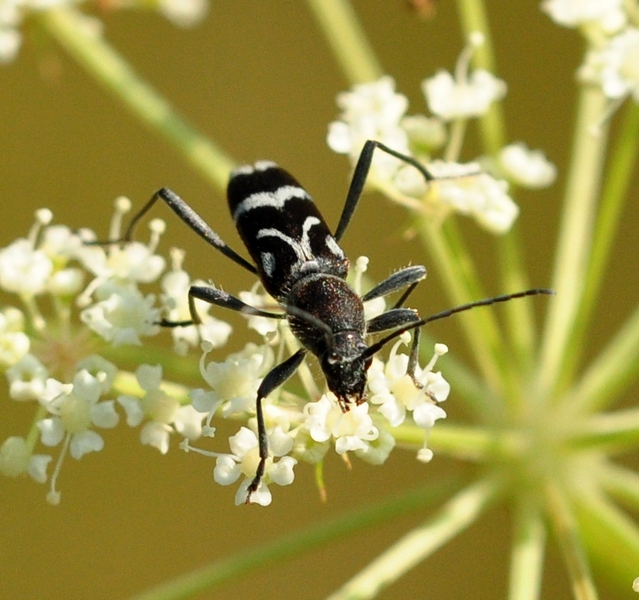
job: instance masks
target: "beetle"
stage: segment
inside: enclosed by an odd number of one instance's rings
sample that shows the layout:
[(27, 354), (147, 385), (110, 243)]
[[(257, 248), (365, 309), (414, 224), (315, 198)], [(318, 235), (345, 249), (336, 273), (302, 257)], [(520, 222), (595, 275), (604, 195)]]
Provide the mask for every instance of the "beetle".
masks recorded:
[[(374, 354), (390, 341), (410, 330), (414, 331), (407, 371), (416, 386), (422, 387), (415, 377), (419, 346), (420, 328), (428, 323), (474, 307), (491, 304), (525, 296), (554, 293), (550, 290), (538, 288), (471, 302), (422, 319), (416, 310), (402, 306), (428, 271), (421, 265), (408, 266), (395, 272), (360, 297), (346, 281), (350, 262), (339, 245), (359, 202), (376, 148), (415, 167), (429, 184), (434, 176), (417, 160), (374, 140), (368, 140), (364, 145), (355, 168), (337, 227), (332, 233), (311, 197), (293, 176), (273, 162), (265, 161), (239, 167), (231, 173), (227, 189), (228, 206), (238, 231), (253, 262), (247, 260), (231, 249), (213, 229), (179, 196), (168, 188), (158, 190), (131, 221), (125, 235), (125, 240), (130, 240), (137, 223), (158, 200), (162, 200), (194, 231), (209, 244), (243, 268), (259, 277), (265, 289), (282, 306), (282, 313), (256, 308), (221, 290), (206, 286), (192, 286), (188, 291), (191, 319), (186, 321), (161, 320), (160, 324), (171, 328), (200, 323), (194, 303), (197, 299), (248, 315), (287, 320), (301, 347), (294, 353), (268, 372), (259, 386), (256, 397), (256, 411), (260, 460), (255, 475), (248, 488), (246, 502), (250, 503), (262, 480), (268, 455), (268, 443), (261, 401), (293, 375), (308, 352), (317, 357), (328, 387), (344, 412), (365, 401), (367, 373)], [(402, 290), (402, 295), (392, 308), (368, 321), (364, 315), (364, 302)], [(392, 331), (371, 345), (366, 342), (367, 335)]]

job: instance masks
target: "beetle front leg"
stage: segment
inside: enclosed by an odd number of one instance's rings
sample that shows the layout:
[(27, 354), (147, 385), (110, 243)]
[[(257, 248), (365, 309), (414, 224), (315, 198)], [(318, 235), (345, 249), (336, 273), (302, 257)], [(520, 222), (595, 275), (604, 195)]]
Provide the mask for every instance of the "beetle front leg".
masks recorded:
[(260, 460), (254, 477), (248, 487), (246, 500), (246, 504), (251, 504), (251, 495), (258, 490), (265, 473), (266, 463), (269, 455), (268, 446), (268, 439), (264, 419), (262, 405), (262, 400), (277, 388), (287, 381), (295, 372), (301, 363), (307, 351), (302, 348), (282, 363), (276, 366), (267, 374), (258, 388), (256, 402), (256, 411), (258, 434), (258, 443)]

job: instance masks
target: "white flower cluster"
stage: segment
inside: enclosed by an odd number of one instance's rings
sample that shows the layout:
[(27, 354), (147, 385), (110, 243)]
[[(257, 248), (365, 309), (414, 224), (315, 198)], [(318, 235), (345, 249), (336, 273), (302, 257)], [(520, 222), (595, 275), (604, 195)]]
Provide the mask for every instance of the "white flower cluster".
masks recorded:
[[(174, 322), (190, 321), (187, 290), (194, 283), (183, 269), (184, 252), (172, 249), (170, 269), (156, 250), (165, 225), (160, 219), (151, 220), (149, 241), (99, 242), (93, 231), (52, 224), (52, 211), (41, 209), (29, 234), (0, 250), (0, 291), (17, 295), (22, 307), (6, 306), (0, 311), (0, 367), (7, 374), (9, 399), (34, 407), (33, 422), (25, 436), (10, 436), (0, 444), (0, 473), (13, 477), (26, 474), (39, 483), (49, 483), (48, 502), (58, 504), (61, 496), (57, 484), (67, 454), (76, 459), (105, 448), (100, 430), (117, 426), (124, 418), (128, 426), (140, 428), (140, 441), (166, 454), (174, 437), (182, 438), (181, 448), (215, 456), (214, 480), (225, 486), (240, 481), (235, 503), (244, 503), (259, 460), (255, 407), (256, 392), (265, 374), (296, 344), (284, 319), (247, 318), (260, 340), (218, 362), (210, 360), (210, 351), (227, 343), (232, 327), (206, 313), (212, 306), (195, 302), (201, 324), (170, 328), (176, 354), (181, 355), (201, 345), (200, 369), (205, 388), (190, 390), (163, 381), (162, 366), (141, 364), (132, 375), (118, 368), (118, 346), (143, 346), (164, 329), (157, 324), (163, 319)], [(370, 369), (369, 401), (343, 414), (333, 395), (319, 391), (311, 378), (302, 379), (306, 390), (302, 395), (280, 388), (263, 402), (270, 454), (262, 483), (250, 500), (263, 505), (271, 503), (269, 484), (288, 485), (294, 480), (293, 468), (299, 460), (315, 463), (322, 460), (332, 445), (341, 456), (350, 452), (376, 465), (385, 461), (395, 443), (393, 429), (409, 418), (427, 435), (436, 420), (446, 416), (439, 404), (448, 398), (449, 386), (440, 373), (433, 371), (437, 357), (445, 353), (447, 347), (437, 344), (432, 362), (415, 373), (419, 387), (406, 374), (409, 357), (398, 350), (410, 337), (405, 333), (391, 350), (388, 362), (376, 357)], [(215, 436), (214, 418), (239, 420), (240, 428), (217, 453), (200, 447)], [(108, 236), (109, 240), (122, 240), (122, 221), (132, 205), (127, 198), (117, 198)], [(257, 288), (239, 295), (256, 306), (273, 306), (276, 302)], [(358, 294), (368, 261), (364, 257), (356, 261), (353, 284)], [(384, 311), (384, 299), (377, 298), (365, 307), (369, 318)], [(424, 443), (417, 458), (426, 462), (433, 455)], [(145, 286), (158, 285), (162, 293), (145, 293)]]
[[(480, 117), (488, 111), (492, 103), (502, 99), (506, 93), (506, 84), (485, 70), (470, 71), (470, 59), (475, 48), (483, 42), (482, 36), (475, 34), (461, 54), (454, 74), (442, 70), (422, 82), (421, 88), (432, 116), (418, 115), (407, 116), (408, 101), (405, 96), (396, 92), (394, 79), (386, 75), (376, 82), (356, 85), (351, 91), (338, 94), (337, 103), (341, 111), (339, 120), (330, 124), (327, 139), (329, 147), (336, 152), (348, 155), (354, 165), (366, 140), (376, 140), (401, 153), (416, 158), (434, 175), (435, 179), (427, 183), (415, 168), (381, 151), (375, 153), (368, 181), (391, 198), (409, 207), (443, 218), (452, 211), (470, 216), (486, 229), (497, 234), (508, 232), (520, 210), (509, 195), (507, 181), (494, 177), (499, 175), (520, 186), (538, 188), (550, 185), (555, 179), (555, 167), (547, 161), (540, 151), (529, 151), (521, 142), (504, 148), (498, 159), (482, 168), (476, 163), (460, 164), (457, 160), (464, 128), (460, 128), (468, 119)], [(441, 151), (446, 160), (436, 160), (434, 152)]]
[[(6, 305), (0, 312), (0, 367), (6, 372), (11, 400), (38, 403), (34, 426), (43, 446), (61, 448), (50, 483), (49, 502), (59, 502), (56, 480), (67, 451), (77, 460), (87, 453), (102, 450), (104, 441), (96, 429), (114, 427), (119, 421), (112, 390), (118, 367), (93, 352), (101, 339), (102, 346), (142, 345), (144, 339), (161, 331), (157, 323), (162, 317), (174, 315), (178, 305), (174, 299), (185, 289), (171, 283), (189, 277), (181, 268), (181, 260), (175, 258), (172, 269), (160, 280), (165, 292), (159, 305), (157, 295), (143, 293), (139, 286), (157, 281), (165, 268), (165, 260), (155, 253), (164, 226), (161, 220), (152, 220), (150, 243), (92, 244), (96, 237), (90, 230), (74, 231), (63, 225), (51, 225), (52, 213), (47, 208), (36, 211), (36, 221), (28, 235), (0, 250), (0, 290), (17, 295), (24, 309)], [(180, 407), (176, 400), (165, 398), (156, 390), (158, 377), (152, 366), (139, 367), (138, 380), (146, 395), (139, 400), (142, 407), (136, 414), (129, 398), (123, 395), (116, 399), (125, 409), (129, 425), (138, 425), (144, 416), (148, 422), (142, 432), (142, 441), (167, 452), (169, 432), (190, 433), (194, 419), (190, 407)], [(46, 468), (52, 457), (32, 453), (38, 436), (12, 436), (0, 447), (0, 472), (13, 476), (28, 472), (38, 482), (47, 481)], [(206, 314), (206, 306), (201, 309), (202, 325), (172, 330), (176, 352), (183, 353), (188, 345), (197, 346), (204, 338), (213, 346), (222, 346), (230, 335), (230, 326)], [(122, 217), (131, 207), (126, 198), (117, 198), (109, 239), (120, 240)], [(41, 306), (51, 307), (51, 314), (42, 314)], [(87, 273), (94, 277), (86, 287), (84, 281)], [(78, 320), (73, 320), (77, 308)]]
[(589, 48), (578, 74), (582, 81), (599, 86), (611, 104), (604, 118), (613, 113), (622, 101), (629, 97), (639, 104), (639, 14), (636, 3), (622, 0), (547, 0), (542, 3), (542, 7), (554, 21), (563, 26), (579, 28), (588, 40)]
[[(88, 0), (0, 0), (0, 63), (10, 62), (17, 56), (22, 42), (22, 36), (20, 28), (27, 17), (32, 13), (36, 13), (60, 7), (72, 7), (79, 4), (89, 4)], [(206, 15), (208, 8), (208, 0), (110, 0), (109, 5), (110, 10), (121, 8), (154, 9), (178, 26), (186, 27), (196, 24)], [(87, 24), (95, 31), (101, 31), (101, 23), (94, 17), (86, 16)]]

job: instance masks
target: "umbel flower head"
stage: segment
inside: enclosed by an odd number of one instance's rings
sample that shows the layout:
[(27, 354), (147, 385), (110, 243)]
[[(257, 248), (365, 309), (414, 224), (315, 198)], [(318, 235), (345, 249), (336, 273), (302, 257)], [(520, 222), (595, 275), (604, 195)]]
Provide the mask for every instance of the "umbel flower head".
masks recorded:
[[(341, 93), (336, 100), (341, 112), (338, 120), (330, 124), (327, 139), (329, 147), (336, 152), (348, 155), (354, 165), (366, 140), (374, 139), (406, 155), (412, 156), (422, 162), (435, 178), (427, 184), (417, 169), (381, 152), (374, 158), (368, 183), (393, 200), (442, 221), (450, 213), (456, 212), (472, 217), (484, 228), (498, 235), (509, 231), (520, 211), (508, 193), (508, 181), (496, 177), (504, 177), (519, 185), (534, 188), (545, 187), (554, 181), (554, 169), (544, 158), (540, 158), (542, 167), (532, 168), (529, 160), (507, 161), (508, 169), (492, 169), (487, 161), (463, 163), (458, 162), (463, 138), (463, 128), (458, 125), (486, 114), (493, 103), (502, 99), (506, 93), (506, 84), (485, 70), (470, 71), (470, 59), (475, 49), (483, 43), (482, 35), (474, 34), (460, 56), (454, 74), (441, 70), (432, 77), (424, 80), (421, 86), (428, 106), (433, 116), (419, 115), (406, 116), (408, 101), (405, 96), (396, 92), (394, 79), (387, 75), (374, 82), (355, 85), (351, 91)], [(437, 151), (442, 151), (443, 159), (437, 157)]]
[[(0, 473), (13, 477), (26, 474), (39, 483), (49, 483), (47, 499), (52, 505), (61, 502), (59, 483), (66, 456), (85, 461), (88, 455), (106, 450), (102, 431), (124, 424), (140, 429), (139, 441), (165, 454), (176, 446), (215, 457), (214, 480), (223, 486), (239, 483), (234, 496), (237, 504), (244, 503), (259, 460), (255, 399), (258, 387), (279, 358), (297, 345), (285, 320), (251, 316), (247, 321), (257, 340), (219, 360), (211, 360), (212, 351), (225, 345), (232, 330), (229, 324), (208, 314), (211, 305), (197, 301), (199, 323), (164, 330), (159, 321), (189, 321), (188, 290), (195, 283), (184, 269), (185, 252), (170, 249), (170, 268), (157, 250), (166, 225), (158, 219), (150, 220), (150, 240), (122, 242), (122, 223), (132, 204), (125, 198), (117, 198), (108, 236), (114, 243), (99, 243), (94, 232), (54, 224), (51, 210), (39, 210), (30, 233), (0, 251), (0, 285), (3, 291), (14, 294), (21, 307), (8, 305), (0, 311), (0, 363), (7, 376), (10, 399), (33, 409), (31, 429), (38, 435), (11, 435), (0, 446)], [(408, 356), (398, 350), (411, 337), (406, 333), (392, 348), (389, 364), (381, 356), (374, 359), (368, 402), (343, 413), (333, 395), (323, 389), (324, 382), (305, 377), (303, 390), (278, 389), (265, 399), (263, 407), (270, 452), (260, 486), (251, 496), (251, 502), (267, 506), (272, 500), (271, 484), (285, 486), (294, 482), (294, 469), (300, 460), (317, 464), (332, 448), (341, 456), (352, 454), (376, 465), (384, 462), (394, 446), (393, 428), (411, 418), (427, 434), (444, 412), (438, 404), (447, 398), (449, 388), (441, 374), (433, 372), (436, 358), (445, 352), (437, 345), (435, 359), (415, 373), (422, 387), (404, 381)], [(132, 374), (119, 367), (118, 347), (143, 348), (164, 332), (173, 338), (173, 351), (178, 357), (202, 346), (200, 369), (203, 386), (192, 390), (164, 380), (163, 366), (140, 363)], [(276, 302), (256, 286), (240, 295), (254, 306), (273, 307)], [(225, 442), (216, 438), (215, 420), (232, 419), (240, 428)], [(362, 282), (369, 260), (363, 257), (355, 261), (352, 278), (356, 292), (362, 294)], [(384, 311), (384, 299), (377, 298), (365, 304), (367, 319)], [(422, 461), (431, 459), (425, 441), (417, 456)]]

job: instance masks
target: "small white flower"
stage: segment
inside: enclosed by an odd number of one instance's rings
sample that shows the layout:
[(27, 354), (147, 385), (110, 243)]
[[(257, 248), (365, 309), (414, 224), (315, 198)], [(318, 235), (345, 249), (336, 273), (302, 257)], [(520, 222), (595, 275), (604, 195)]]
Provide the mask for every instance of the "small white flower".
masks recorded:
[(429, 152), (443, 146), (447, 138), (447, 132), (444, 124), (442, 120), (436, 117), (428, 117), (421, 114), (403, 117), (401, 121), (401, 126), (406, 132), (410, 140), (410, 144), (420, 152)]
[(114, 346), (123, 345), (142, 345), (140, 336), (151, 336), (157, 334), (159, 330), (160, 310), (154, 307), (155, 296), (150, 294), (145, 296), (136, 288), (126, 285), (121, 285), (111, 282), (99, 288), (96, 293), (98, 300), (95, 304), (84, 309), (80, 315), (82, 321), (90, 328), (107, 341), (111, 342)]
[(431, 112), (446, 121), (462, 118), (478, 117), (486, 113), (492, 103), (503, 98), (507, 90), (506, 83), (484, 70), (475, 70), (468, 78), (461, 81), (456, 80), (451, 73), (441, 70), (433, 77), (423, 81), (422, 88), (429, 108)]
[(24, 332), (24, 316), (22, 312), (16, 308), (12, 307), (6, 307), (0, 311), (0, 367), (10, 367), (14, 365), (24, 357), (29, 352), (30, 346), (30, 339)]
[[(408, 105), (408, 100), (404, 95), (396, 93), (394, 80), (388, 76), (384, 76), (375, 82), (355, 85), (350, 92), (344, 92), (338, 95), (337, 102), (342, 111), (338, 120), (330, 124), (327, 140), (329, 147), (337, 153), (349, 155), (353, 161), (357, 159), (365, 142), (370, 139), (377, 140), (402, 153), (408, 153), (408, 136), (400, 124)], [(375, 152), (373, 160), (371, 173), (383, 180), (390, 179), (402, 162), (384, 152)]]
[(190, 27), (201, 21), (205, 16), (208, 11), (208, 2), (205, 0), (159, 0), (158, 5), (158, 10), (169, 20), (179, 27)]
[(21, 34), (16, 29), (4, 28), (0, 28), (0, 63), (7, 63), (13, 60), (17, 55), (22, 41)]
[(5, 290), (22, 296), (29, 297), (37, 295), (46, 291), (49, 278), (53, 270), (53, 264), (50, 258), (43, 252), (35, 248), (30, 240), (20, 238), (0, 251), (0, 286)]
[(334, 440), (336, 452), (340, 454), (350, 451), (367, 450), (370, 442), (377, 439), (379, 433), (368, 413), (369, 407), (368, 403), (363, 403), (358, 406), (354, 406), (346, 413), (342, 412), (336, 401), (327, 395), (323, 395), (319, 401), (308, 403), (304, 406), (305, 424), (310, 433), (310, 437), (317, 442), (324, 442), (330, 439)]
[[(149, 225), (151, 233), (148, 244), (133, 241), (122, 244), (92, 245), (91, 242), (95, 241), (95, 234), (88, 230), (82, 230), (81, 234), (84, 244), (77, 250), (77, 257), (88, 270), (96, 276), (77, 299), (78, 306), (85, 306), (89, 304), (93, 293), (110, 285), (124, 286), (131, 284), (149, 283), (157, 280), (165, 267), (165, 259), (154, 253), (166, 226), (161, 219), (153, 219)], [(114, 211), (109, 232), (109, 239), (117, 241), (122, 239), (121, 228), (123, 217), (131, 209), (131, 201), (124, 197), (118, 197), (114, 203)]]
[(178, 433), (190, 440), (201, 438), (203, 431), (202, 423), (205, 416), (201, 412), (196, 410), (192, 405), (186, 405), (179, 408), (173, 422), (173, 426)]
[(115, 427), (119, 419), (114, 407), (114, 401), (99, 401), (101, 394), (101, 387), (99, 381), (85, 370), (81, 370), (76, 374), (72, 385), (58, 383), (62, 392), (44, 403), (47, 409), (53, 416), (42, 420), (37, 424), (41, 431), (41, 442), (48, 446), (57, 446), (67, 434), (70, 438), (70, 453), (76, 459), (80, 459), (85, 453), (102, 450), (104, 444), (103, 439), (92, 427), (111, 428)]
[(377, 438), (373, 440), (369, 440), (365, 448), (356, 450), (355, 455), (371, 464), (378, 465), (383, 464), (386, 460), (395, 446), (396, 442), (395, 438), (383, 423), (374, 420), (374, 422), (379, 434)]
[(32, 354), (25, 354), (17, 363), (7, 370), (7, 376), (9, 383), (9, 395), (13, 400), (22, 401), (39, 400), (45, 390), (47, 378), (49, 377), (48, 369)]
[(436, 344), (433, 358), (423, 369), (417, 366), (415, 370), (415, 378), (423, 387), (419, 388), (407, 374), (409, 355), (398, 353), (400, 345), (409, 343), (411, 335), (403, 334), (391, 350), (386, 364), (375, 357), (369, 371), (368, 385), (371, 392), (370, 403), (379, 406), (379, 412), (387, 418), (391, 426), (395, 427), (404, 422), (407, 412), (411, 412), (415, 424), (425, 430), (426, 434), (425, 444), (418, 454), (418, 459), (423, 460), (428, 456), (432, 457), (432, 453), (426, 448), (428, 433), (438, 418), (445, 418), (446, 412), (434, 402), (444, 402), (450, 393), (450, 386), (439, 372), (433, 372), (437, 359), (449, 350), (444, 344)]
[(133, 427), (139, 425), (145, 418), (149, 421), (144, 424), (140, 434), (142, 444), (155, 447), (163, 454), (168, 452), (171, 433), (176, 431), (193, 440), (201, 434), (201, 425), (204, 415), (199, 414), (190, 406), (182, 407), (177, 399), (167, 394), (162, 388), (162, 366), (141, 365), (136, 371), (136, 378), (144, 393), (140, 398), (124, 395), (118, 397), (118, 402), (125, 410), (127, 417), (127, 424)]
[(543, 152), (539, 150), (530, 150), (523, 142), (509, 144), (500, 150), (498, 157), (499, 164), (505, 176), (518, 185), (533, 189), (540, 189), (550, 185), (556, 180), (557, 170), (554, 164), (547, 160)]
[(164, 258), (153, 253), (153, 250), (143, 243), (133, 241), (125, 244), (121, 247), (117, 245), (110, 245), (106, 247), (94, 246), (86, 246), (80, 253), (83, 262), (87, 269), (93, 273), (98, 279), (100, 284), (110, 279), (122, 281), (131, 281), (139, 283), (148, 283), (156, 280), (164, 269), (165, 263)]
[(479, 69), (469, 74), (470, 60), (475, 48), (483, 43), (483, 38), (479, 35), (471, 35), (469, 43), (460, 54), (454, 75), (444, 70), (438, 71), (433, 77), (426, 79), (422, 82), (422, 89), (431, 112), (445, 121), (475, 117), (485, 114), (492, 103), (503, 98), (508, 90), (505, 82), (497, 78), (487, 71)]
[[(227, 341), (232, 329), (229, 324), (213, 317), (208, 314), (212, 304), (194, 298), (196, 312), (202, 322), (200, 324), (171, 328), (171, 332), (174, 342), (174, 348), (177, 354), (185, 355), (189, 348), (199, 344), (203, 341), (207, 341), (215, 348), (224, 345)], [(173, 248), (171, 252), (172, 269), (162, 277), (161, 284), (163, 289), (162, 300), (165, 306), (167, 320), (174, 322), (190, 321), (192, 317), (189, 307), (189, 288), (193, 285), (207, 285), (203, 281), (191, 281), (187, 272), (182, 269), (184, 255), (183, 251)]]
[(584, 81), (600, 84), (605, 95), (609, 98), (615, 100), (631, 95), (635, 102), (639, 103), (639, 29), (629, 27), (609, 40), (603, 48), (588, 52), (585, 63), (580, 69), (579, 74)]
[(78, 253), (82, 248), (82, 241), (80, 237), (68, 227), (64, 225), (48, 225), (42, 232), (38, 247), (42, 251), (54, 262), (57, 268), (64, 267), (69, 260), (76, 258)]
[[(230, 485), (239, 479), (242, 474), (245, 478), (236, 493), (235, 504), (240, 505), (247, 501), (248, 487), (253, 479), (260, 459), (258, 441), (256, 434), (246, 427), (242, 427), (238, 433), (229, 439), (232, 454), (223, 454), (218, 456), (214, 473), (214, 480), (221, 485)], [(271, 504), (272, 498), (268, 483), (272, 482), (282, 486), (291, 484), (294, 479), (293, 467), (298, 462), (287, 454), (293, 449), (293, 438), (285, 432), (279, 426), (268, 432), (269, 457), (266, 462), (264, 475), (257, 490), (251, 496), (250, 501), (264, 506)], [(280, 458), (276, 463), (273, 458)]]
[[(478, 164), (460, 165), (436, 161), (428, 165), (436, 178), (432, 181), (427, 194), (427, 201), (441, 204), (460, 213), (473, 217), (478, 223), (491, 232), (499, 234), (508, 232), (519, 213), (519, 208), (508, 194), (508, 183), (504, 180), (498, 180), (485, 172), (480, 172)], [(469, 168), (475, 168), (475, 173), (471, 175), (467, 174)]]
[(118, 369), (115, 365), (102, 357), (98, 355), (90, 355), (77, 362), (76, 367), (77, 370), (85, 370), (99, 382), (101, 388), (102, 394), (108, 393), (111, 389), (117, 373)]
[(46, 470), (49, 463), (53, 458), (49, 455), (33, 455), (29, 449), (26, 440), (21, 437), (13, 436), (6, 439), (0, 448), (0, 473), (9, 477), (17, 477), (22, 474), (26, 473), (38, 483), (45, 483), (47, 478)]
[(626, 16), (622, 0), (543, 0), (541, 7), (557, 24), (569, 27), (575, 27), (597, 23), (605, 32), (612, 33), (620, 29), (626, 22)]
[(197, 410), (208, 413), (216, 410), (220, 403), (223, 403), (223, 417), (236, 413), (246, 412), (250, 413), (254, 411), (257, 389), (264, 374), (269, 370), (273, 363), (273, 351), (267, 346), (260, 346), (250, 343), (240, 352), (229, 355), (223, 363), (212, 362), (206, 363), (207, 352), (204, 353), (200, 362), (200, 372), (211, 388), (213, 393), (204, 395), (194, 401), (194, 406)]

